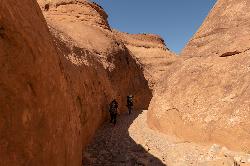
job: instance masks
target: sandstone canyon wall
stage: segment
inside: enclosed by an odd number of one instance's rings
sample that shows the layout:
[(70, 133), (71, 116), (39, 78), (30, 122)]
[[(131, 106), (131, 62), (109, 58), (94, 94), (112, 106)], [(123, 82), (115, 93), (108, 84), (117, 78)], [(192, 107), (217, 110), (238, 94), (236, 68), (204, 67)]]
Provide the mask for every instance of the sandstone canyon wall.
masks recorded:
[(35, 1), (2, 0), (0, 7), (0, 69), (2, 75), (0, 81), (0, 102), (1, 116), (0, 129), (1, 133), (0, 142), (0, 165), (82, 165), (82, 153), (86, 145), (90, 141), (96, 130), (107, 117), (109, 102), (114, 98), (118, 99), (120, 106), (120, 111), (125, 111), (126, 96), (131, 93), (135, 96), (136, 109), (146, 109), (152, 96), (151, 92), (141, 70), (140, 63), (132, 56), (126, 47), (112, 32), (107, 21), (107, 15), (100, 6), (85, 0), (72, 0), (38, 1), (46, 19), (46, 23), (39, 7)]
[[(131, 56), (128, 50), (122, 42), (118, 41), (111, 30), (107, 21), (107, 15), (101, 7), (95, 4), (85, 0), (77, 1), (58, 0), (49, 2), (41, 0), (39, 2), (45, 17), (55, 41), (69, 85), (73, 97), (78, 103), (78, 108), (81, 113), (82, 129), (84, 133), (82, 137), (85, 146), (90, 141), (95, 131), (103, 121), (107, 115), (108, 105), (113, 98), (118, 99), (120, 111), (126, 111), (126, 96), (132, 93), (135, 97), (136, 109), (144, 109), (148, 107), (151, 98), (151, 94), (146, 81), (140, 69), (139, 65)], [(49, 6), (48, 9), (44, 6)]]
[(148, 117), (148, 122), (152, 128), (156, 129), (169, 134), (173, 134), (187, 141), (193, 141), (203, 143), (217, 143), (228, 147), (235, 150), (250, 152), (250, 107), (249, 103), (250, 93), (249, 85), (250, 79), (250, 49), (250, 33), (249, 29), (250, 25), (250, 2), (245, 0), (230, 1), (226, 0), (218, 0), (216, 4), (198, 31), (184, 49), (179, 60), (174, 63), (161, 81), (159, 86), (157, 86), (157, 91), (150, 104), (150, 111)]
[(59, 60), (47, 27), (39, 7), (35, 1), (25, 0), (21, 1), (11, 0), (4, 0), (0, 2), (0, 71), (1, 75), (0, 82), (0, 166), (25, 165), (79, 165), (81, 162), (81, 144), (79, 135), (80, 131), (79, 119), (64, 76), (62, 67), (59, 64)]

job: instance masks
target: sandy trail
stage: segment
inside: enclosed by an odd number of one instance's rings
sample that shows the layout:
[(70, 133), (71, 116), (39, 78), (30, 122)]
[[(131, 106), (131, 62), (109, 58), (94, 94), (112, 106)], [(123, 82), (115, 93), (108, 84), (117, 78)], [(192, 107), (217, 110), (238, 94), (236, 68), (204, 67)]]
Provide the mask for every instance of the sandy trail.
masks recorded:
[(153, 130), (149, 128), (146, 122), (147, 116), (147, 110), (140, 112), (135, 112), (131, 115), (124, 113), (118, 116), (118, 121), (116, 127), (107, 122), (98, 130), (94, 139), (90, 145), (88, 146), (84, 155), (84, 161), (83, 165), (97, 165), (118, 166), (122, 165), (127, 166), (141, 165), (150, 166), (166, 165), (171, 166), (186, 166), (191, 165), (204, 166), (225, 165), (232, 166), (236, 165), (236, 161), (242, 166), (248, 165), (247, 162), (250, 162), (250, 155), (240, 153), (232, 152), (225, 148), (215, 144), (210, 146), (199, 145), (194, 143), (184, 142), (178, 139)]

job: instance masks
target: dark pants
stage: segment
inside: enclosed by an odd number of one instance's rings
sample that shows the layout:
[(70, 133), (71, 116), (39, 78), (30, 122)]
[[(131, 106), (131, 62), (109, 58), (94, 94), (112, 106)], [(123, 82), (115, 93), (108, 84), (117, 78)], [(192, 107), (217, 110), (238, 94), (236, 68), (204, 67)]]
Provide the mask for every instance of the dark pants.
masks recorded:
[(132, 106), (128, 106), (128, 111), (130, 115), (132, 111)]
[(110, 117), (111, 117), (110, 123), (113, 123), (115, 125), (116, 124), (116, 120), (117, 114), (116, 113), (114, 114), (115, 113), (110, 113)]

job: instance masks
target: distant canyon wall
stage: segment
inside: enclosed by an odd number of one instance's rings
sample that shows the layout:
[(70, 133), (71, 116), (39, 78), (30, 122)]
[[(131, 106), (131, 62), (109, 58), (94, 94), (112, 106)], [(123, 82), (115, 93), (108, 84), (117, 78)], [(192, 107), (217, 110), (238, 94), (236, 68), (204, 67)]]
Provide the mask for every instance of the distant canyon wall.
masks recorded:
[(118, 39), (120, 39), (126, 46), (135, 58), (142, 64), (142, 68), (145, 78), (149, 81), (149, 85), (152, 90), (154, 90), (154, 87), (158, 82), (161, 78), (162, 74), (163, 74), (167, 71), (169, 67), (177, 58), (175, 54), (168, 49), (164, 41), (159, 35), (151, 34), (130, 34), (113, 30)]

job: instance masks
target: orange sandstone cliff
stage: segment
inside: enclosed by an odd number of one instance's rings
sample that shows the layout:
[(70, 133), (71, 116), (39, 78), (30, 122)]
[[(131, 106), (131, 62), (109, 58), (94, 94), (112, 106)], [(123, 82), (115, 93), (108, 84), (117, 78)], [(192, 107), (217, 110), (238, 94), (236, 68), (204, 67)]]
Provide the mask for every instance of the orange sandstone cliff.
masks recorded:
[(249, 41), (250, 39), (249, 34), (250, 14), (249, 10), (250, 6), (250, 2), (246, 0), (226, 1), (228, 0), (217, 0), (216, 4), (200, 28), (197, 32), (189, 42), (180, 55), (187, 57), (205, 57), (212, 56), (217, 57), (219, 56), (224, 57), (241, 53), (248, 51), (249, 47)]
[(178, 61), (176, 61), (162, 79), (150, 104), (150, 111), (148, 117), (148, 122), (151, 127), (165, 133), (175, 135), (188, 141), (193, 141), (203, 143), (215, 143), (223, 145), (235, 150), (250, 152), (250, 107), (249, 103), (250, 93), (249, 85), (250, 79), (250, 57), (250, 42), (249, 37), (250, 33), (249, 29), (250, 25), (250, 3), (245, 0), (232, 1), (222, 0), (218, 0), (216, 4), (198, 31), (184, 49)]

